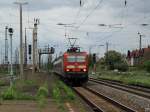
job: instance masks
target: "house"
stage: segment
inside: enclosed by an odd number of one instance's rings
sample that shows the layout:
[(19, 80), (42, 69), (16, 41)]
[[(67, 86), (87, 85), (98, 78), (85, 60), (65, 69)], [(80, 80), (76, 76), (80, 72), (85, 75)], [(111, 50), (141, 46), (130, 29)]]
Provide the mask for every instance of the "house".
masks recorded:
[(144, 64), (142, 63), (148, 60), (150, 60), (150, 46), (146, 47), (148, 48), (142, 48), (141, 50), (137, 49), (132, 51), (128, 51), (127, 56), (127, 58), (129, 65), (134, 66), (141, 64)]

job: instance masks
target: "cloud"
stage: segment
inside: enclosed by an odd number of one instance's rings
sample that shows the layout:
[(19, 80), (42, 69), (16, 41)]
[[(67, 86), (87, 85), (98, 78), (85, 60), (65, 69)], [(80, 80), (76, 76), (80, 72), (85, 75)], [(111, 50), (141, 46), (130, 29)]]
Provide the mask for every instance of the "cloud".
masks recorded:
[[(66, 30), (67, 34), (71, 37), (75, 37), (79, 38), (77, 44), (81, 45), (84, 49), (88, 51), (90, 45), (94, 45), (105, 44), (107, 41), (113, 44), (116, 44), (116, 46), (110, 46), (110, 49), (116, 49), (124, 53), (127, 49), (138, 48), (138, 37), (137, 32), (140, 31), (148, 37), (150, 34), (149, 30), (150, 26), (144, 26), (139, 25), (142, 23), (150, 23), (150, 0), (127, 0), (127, 7), (124, 6), (124, 0), (105, 0), (95, 9), (96, 5), (102, 0), (83, 0), (84, 5), (80, 8), (79, 0), (28, 0), (29, 4), (23, 7), (23, 27), (29, 27), (27, 26), (33, 27), (33, 18), (40, 18), (40, 24), (38, 27), (38, 42), (39, 46), (45, 46), (45, 44), (55, 45), (58, 44), (56, 51), (58, 52), (66, 50), (67, 40), (64, 36), (65, 30), (64, 26), (58, 26), (57, 23), (77, 23), (73, 26), (80, 26), (80, 28), (78, 29), (68, 27)], [(6, 0), (4, 1), (0, 1), (0, 30), (4, 33), (4, 28), (7, 24), (15, 29), (14, 38), (14, 46), (15, 48), (19, 46), (19, 13), (18, 6), (12, 3), (16, 0)], [(115, 28), (111, 28), (108, 26), (114, 24), (122, 24), (123, 29)], [(28, 29), (28, 42), (32, 42), (32, 31)], [(97, 52), (101, 52), (101, 54), (105, 52), (105, 47), (99, 51), (99, 48), (93, 48), (93, 52)], [(149, 39), (145, 38), (143, 41), (143, 46), (148, 45)], [(104, 24), (109, 25), (106, 27), (101, 27), (97, 24)], [(87, 31), (89, 34), (87, 37)], [(1, 35), (4, 37), (4, 34)]]

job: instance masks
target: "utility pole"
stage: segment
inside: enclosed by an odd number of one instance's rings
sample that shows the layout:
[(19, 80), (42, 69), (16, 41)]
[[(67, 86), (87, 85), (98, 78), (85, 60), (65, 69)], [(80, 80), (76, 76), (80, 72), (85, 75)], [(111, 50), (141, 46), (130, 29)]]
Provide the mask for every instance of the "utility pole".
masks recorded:
[(142, 52), (141, 54), (142, 46), (142, 37), (145, 35), (143, 35), (139, 32), (138, 31), (139, 38), (140, 36), (139, 43), (139, 55), (138, 64), (142, 63), (141, 62), (141, 56)]
[(23, 27), (22, 24), (22, 5), (25, 5), (29, 3), (25, 2), (15, 2), (15, 4), (19, 5), (20, 13), (20, 77), (23, 78), (23, 39), (22, 39), (23, 37), (22, 32), (23, 34), (22, 27)]
[(24, 59), (24, 64), (26, 68), (27, 65), (27, 38), (26, 31), (26, 27), (25, 30), (25, 46)]
[(39, 25), (39, 19), (34, 19), (34, 23), (33, 34), (33, 48), (32, 46), (33, 50), (33, 63), (32, 74), (36, 73), (35, 72), (35, 68), (37, 71), (37, 62), (38, 58), (37, 60), (38, 53), (37, 44), (37, 28), (38, 30), (37, 25)]
[(108, 53), (109, 45), (108, 41), (107, 43), (106, 41), (106, 53)]
[(108, 54), (109, 44), (110, 43), (106, 42), (106, 62), (108, 65)]
[(139, 43), (139, 50), (143, 49), (142, 48), (142, 36), (145, 36), (143, 35), (139, 32), (138, 31), (139, 38), (140, 36)]
[(8, 39), (7, 38), (8, 26), (6, 26), (5, 29), (5, 64), (8, 65)]
[(8, 70), (9, 73), (9, 68), (8, 55), (8, 37), (7, 39), (8, 26), (6, 26), (5, 29), (5, 64)]

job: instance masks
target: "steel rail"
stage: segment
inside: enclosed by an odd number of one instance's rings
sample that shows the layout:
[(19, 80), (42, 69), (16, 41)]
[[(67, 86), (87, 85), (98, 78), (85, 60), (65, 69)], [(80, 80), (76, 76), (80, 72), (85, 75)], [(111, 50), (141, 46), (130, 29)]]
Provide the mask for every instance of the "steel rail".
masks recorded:
[(116, 101), (113, 99), (101, 93), (96, 91), (91, 88), (87, 87), (85, 87), (86, 89), (100, 97), (101, 97), (109, 102), (110, 102), (114, 105), (115, 105), (120, 108), (128, 112), (138, 112), (136, 110), (132, 109), (129, 107), (125, 105), (120, 103), (121, 102)]
[(140, 88), (139, 90), (139, 87), (135, 87), (127, 85), (122, 84), (109, 81), (107, 81), (99, 79), (89, 78), (89, 82), (90, 81), (101, 84), (107, 86), (118, 89), (124, 91), (137, 95), (142, 97), (150, 99), (150, 93), (149, 95), (150, 91), (147, 89), (146, 89), (142, 88), (144, 89)]
[(92, 109), (96, 112), (106, 112), (104, 110), (91, 101), (86, 97), (81, 94), (78, 90), (78, 88), (77, 90), (74, 86), (73, 90), (85, 101), (86, 101), (87, 104), (91, 107), (92, 107)]
[[(114, 100), (109, 97), (102, 94), (88, 87), (81, 87), (83, 88), (90, 92), (91, 93), (99, 97), (100, 98), (101, 98), (106, 101), (110, 103), (116, 107), (118, 107), (118, 108), (123, 110), (127, 112), (138, 112), (135, 110), (131, 109), (131, 108), (124, 105)], [(90, 101), (90, 99), (81, 94), (79, 90), (75, 88), (72, 89), (81, 97), (93, 108), (95, 108), (93, 110), (97, 112), (105, 112), (102, 108), (94, 103), (95, 102)]]

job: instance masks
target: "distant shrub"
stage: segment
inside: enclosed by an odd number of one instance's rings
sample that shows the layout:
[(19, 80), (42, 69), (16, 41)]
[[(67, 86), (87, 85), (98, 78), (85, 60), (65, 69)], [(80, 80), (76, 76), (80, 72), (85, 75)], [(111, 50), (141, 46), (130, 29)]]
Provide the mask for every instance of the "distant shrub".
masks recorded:
[(145, 62), (144, 61), (144, 66), (147, 71), (150, 72), (150, 60)]
[(121, 63), (116, 63), (114, 66), (114, 68), (120, 70), (118, 71), (126, 72), (129, 68), (127, 63), (125, 62), (119, 62)]
[(110, 64), (109, 66), (108, 64), (108, 70), (114, 70), (115, 68), (114, 64)]
[(145, 69), (145, 65), (143, 64), (139, 64), (135, 66), (139, 69), (137, 70), (141, 70)]

